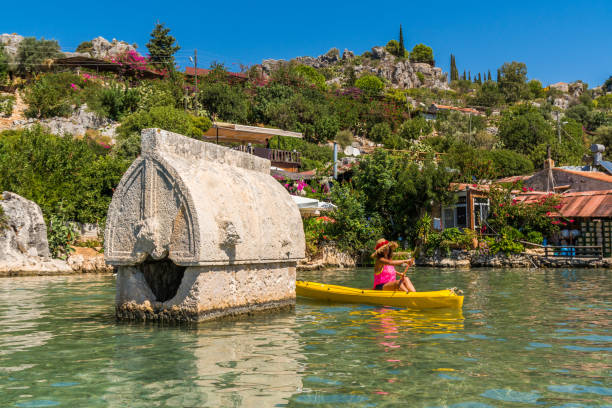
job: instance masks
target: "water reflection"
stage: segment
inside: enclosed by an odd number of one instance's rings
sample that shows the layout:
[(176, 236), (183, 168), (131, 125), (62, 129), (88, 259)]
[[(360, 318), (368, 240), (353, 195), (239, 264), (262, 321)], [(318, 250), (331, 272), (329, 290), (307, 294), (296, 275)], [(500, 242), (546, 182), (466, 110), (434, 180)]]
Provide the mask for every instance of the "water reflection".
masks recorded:
[(258, 325), (253, 322), (215, 323), (200, 325), (197, 331), (198, 338), (197, 345), (193, 350), (198, 376), (195, 384), (209, 390), (207, 402), (208, 406), (216, 406), (271, 407), (288, 400), (290, 396), (302, 391), (301, 368), (300, 360), (304, 358), (295, 332), (296, 322), (295, 314), (291, 313), (282, 317), (261, 321)]

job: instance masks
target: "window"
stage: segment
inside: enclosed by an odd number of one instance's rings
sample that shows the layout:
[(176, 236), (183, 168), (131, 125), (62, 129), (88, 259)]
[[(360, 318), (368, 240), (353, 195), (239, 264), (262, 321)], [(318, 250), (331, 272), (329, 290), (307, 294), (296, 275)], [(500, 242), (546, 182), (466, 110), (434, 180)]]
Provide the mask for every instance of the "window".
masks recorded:
[(449, 228), (454, 227), (454, 209), (452, 208), (444, 208), (443, 213), (443, 221), (444, 223), (443, 227), (445, 228)]
[(474, 197), (474, 228), (480, 228), (484, 223), (488, 217), (489, 205), (489, 199), (480, 197)]
[(456, 206), (455, 207), (455, 226), (459, 228), (467, 228), (467, 197), (464, 195), (458, 197)]
[(467, 216), (466, 211), (467, 207), (464, 203), (463, 205), (459, 204), (456, 207), (456, 226), (460, 228), (466, 228), (467, 226)]

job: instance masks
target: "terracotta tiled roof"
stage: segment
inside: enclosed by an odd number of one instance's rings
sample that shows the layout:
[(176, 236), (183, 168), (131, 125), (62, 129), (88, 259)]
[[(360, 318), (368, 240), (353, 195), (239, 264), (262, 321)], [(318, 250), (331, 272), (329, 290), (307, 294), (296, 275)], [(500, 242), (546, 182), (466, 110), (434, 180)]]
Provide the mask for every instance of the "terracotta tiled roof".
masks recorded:
[(522, 175), (518, 176), (512, 176), (499, 179), (494, 182), (496, 183), (511, 183), (513, 182), (524, 181), (532, 177), (534, 175)]
[[(593, 191), (565, 193), (561, 195), (562, 199), (561, 203), (562, 207), (559, 211), (559, 215), (566, 217), (583, 217), (587, 218), (608, 217), (612, 217), (612, 190), (604, 190), (602, 191)], [(522, 202), (531, 203), (535, 202), (548, 193), (542, 192), (530, 192), (521, 194), (516, 197), (517, 201)]]
[[(243, 73), (227, 72), (226, 71), (227, 75), (243, 79), (248, 79), (248, 76)], [(211, 70), (207, 69), (199, 68), (197, 70), (197, 74), (200, 76), (205, 76), (209, 74), (210, 74)], [(194, 76), (195, 74), (195, 69), (192, 67), (186, 67), (185, 70), (185, 74), (187, 75)]]

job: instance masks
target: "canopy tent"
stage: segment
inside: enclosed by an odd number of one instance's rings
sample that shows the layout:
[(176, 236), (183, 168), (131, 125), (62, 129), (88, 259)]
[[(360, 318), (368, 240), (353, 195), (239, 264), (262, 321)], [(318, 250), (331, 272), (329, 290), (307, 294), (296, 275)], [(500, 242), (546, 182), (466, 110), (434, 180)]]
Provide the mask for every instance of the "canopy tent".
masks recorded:
[(220, 122), (214, 122), (213, 125), (204, 135), (205, 140), (218, 142), (231, 143), (249, 143), (266, 144), (266, 141), (270, 139), (274, 136), (284, 136), (298, 138), (303, 138), (302, 133), (287, 131), (279, 129), (251, 126), (242, 125)]
[(318, 201), (320, 200), (299, 196), (291, 195), (291, 197), (298, 207), (301, 214), (304, 215), (318, 215), (322, 211), (333, 211), (336, 207), (335, 205), (328, 202)]

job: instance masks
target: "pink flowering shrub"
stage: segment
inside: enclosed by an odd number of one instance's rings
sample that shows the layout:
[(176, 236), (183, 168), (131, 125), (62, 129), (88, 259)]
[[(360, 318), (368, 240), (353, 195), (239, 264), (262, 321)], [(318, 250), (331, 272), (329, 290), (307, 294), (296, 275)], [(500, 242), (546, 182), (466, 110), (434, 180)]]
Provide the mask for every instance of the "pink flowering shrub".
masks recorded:
[(501, 231), (504, 227), (509, 226), (521, 231), (525, 234), (531, 231), (539, 232), (546, 236), (550, 236), (553, 232), (558, 231), (566, 220), (556, 220), (558, 212), (562, 207), (560, 195), (551, 193), (543, 195), (536, 200), (526, 203), (517, 199), (516, 195), (516, 191), (528, 192), (534, 190), (523, 186), (516, 182), (505, 185), (492, 185), (489, 194), (491, 212), (490, 212), (488, 220), (489, 225), (496, 231)]

